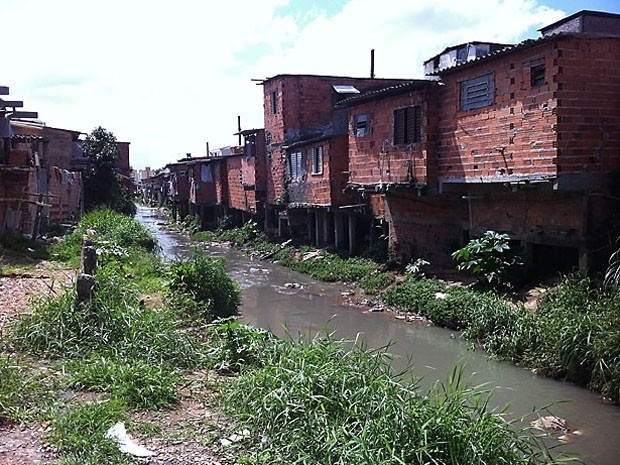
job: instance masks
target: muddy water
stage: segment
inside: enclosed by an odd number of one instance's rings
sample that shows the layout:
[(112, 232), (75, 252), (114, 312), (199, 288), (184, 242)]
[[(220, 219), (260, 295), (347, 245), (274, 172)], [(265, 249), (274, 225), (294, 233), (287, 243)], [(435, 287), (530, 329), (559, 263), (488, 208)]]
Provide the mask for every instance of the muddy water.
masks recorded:
[[(538, 377), (527, 371), (508, 364), (489, 360), (481, 350), (473, 350), (468, 343), (449, 331), (428, 326), (417, 326), (394, 319), (390, 314), (374, 313), (346, 305), (342, 294), (349, 290), (344, 286), (318, 282), (279, 266), (259, 261), (253, 261), (230, 249), (214, 246), (209, 248), (210, 252), (227, 260), (230, 275), (239, 283), (243, 290), (242, 320), (246, 323), (271, 330), (280, 336), (301, 334), (310, 337), (322, 331), (333, 333), (336, 338), (352, 339), (358, 336), (370, 347), (380, 347), (390, 344), (388, 351), (395, 356), (394, 369), (411, 367), (412, 375), (422, 377), (421, 388), (425, 388), (438, 380), (444, 380), (458, 364), (462, 365), (465, 378), (471, 385), (483, 385), (492, 391), (492, 405), (498, 408), (507, 407), (507, 417), (517, 419), (543, 408), (541, 415), (552, 414), (566, 419), (582, 435), (569, 437), (569, 442), (558, 450), (576, 454), (588, 465), (620, 465), (620, 408), (602, 404), (596, 394), (570, 384)], [(192, 246), (187, 240), (174, 233), (166, 232), (159, 227), (160, 221), (154, 210), (139, 208), (137, 219), (153, 229), (166, 257), (173, 259), (186, 256)]]

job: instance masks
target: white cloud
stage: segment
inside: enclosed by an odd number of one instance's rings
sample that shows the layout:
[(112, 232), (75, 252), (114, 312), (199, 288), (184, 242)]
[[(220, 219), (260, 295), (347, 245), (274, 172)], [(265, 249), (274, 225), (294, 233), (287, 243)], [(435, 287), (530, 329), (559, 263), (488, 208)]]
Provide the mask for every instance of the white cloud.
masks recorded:
[(472, 40), (514, 42), (533, 36), (529, 32), (565, 15), (531, 0), (482, 0), (475, 2), (444, 0), (349, 0), (338, 14), (328, 18), (316, 1), (313, 8), (287, 15), (276, 14), (287, 0), (233, 0), (229, 2), (120, 0), (0, 0), (0, 16), (3, 20), (2, 84), (11, 87), (11, 98), (25, 101), (24, 109), (36, 111), (48, 125), (89, 132), (99, 124), (114, 133), (119, 140), (131, 142), (131, 160), (133, 167), (160, 167), (188, 153), (204, 155), (207, 140), (212, 148), (235, 144), (238, 114), (243, 128), (262, 127), (262, 89), (250, 80), (286, 73), (324, 74), (363, 77), (370, 74), (370, 50), (374, 48), (376, 77), (422, 78), (422, 62), (451, 45)]

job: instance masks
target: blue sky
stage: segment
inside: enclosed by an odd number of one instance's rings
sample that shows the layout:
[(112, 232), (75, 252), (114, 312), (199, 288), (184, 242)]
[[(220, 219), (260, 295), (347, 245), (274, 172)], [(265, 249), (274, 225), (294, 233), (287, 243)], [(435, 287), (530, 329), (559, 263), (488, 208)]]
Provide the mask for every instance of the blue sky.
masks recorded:
[(620, 3), (616, 0), (573, 1), (569, 0), (331, 0), (231, 0), (224, 2), (187, 0), (0, 0), (0, 15), (3, 25), (3, 63), (0, 85), (10, 86), (10, 100), (24, 100), (24, 110), (38, 111), (40, 120), (51, 126), (88, 132), (100, 125), (113, 132), (119, 140), (130, 142), (130, 159), (134, 168), (159, 168), (188, 154), (204, 156), (208, 141), (210, 149), (236, 144), (237, 115), (244, 129), (262, 127), (262, 88), (251, 81), (284, 73), (323, 74), (362, 77), (370, 75), (370, 50), (375, 50), (375, 75), (382, 78), (423, 78), (422, 62), (452, 45), (469, 41), (517, 42), (538, 36), (537, 29), (582, 9), (620, 13)]

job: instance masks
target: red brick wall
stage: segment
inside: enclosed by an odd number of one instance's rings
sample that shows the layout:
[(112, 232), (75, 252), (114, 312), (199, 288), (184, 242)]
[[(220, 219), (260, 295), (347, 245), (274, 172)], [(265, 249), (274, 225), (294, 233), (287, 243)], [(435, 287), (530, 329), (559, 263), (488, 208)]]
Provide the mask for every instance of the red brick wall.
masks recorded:
[(591, 38), (585, 39), (567, 38), (557, 41), (555, 53), (557, 65), (557, 75), (558, 117), (557, 126), (560, 137), (558, 141), (558, 172), (580, 172), (603, 173), (620, 170), (620, 38)]
[(73, 140), (77, 133), (70, 131), (48, 127), (43, 128), (44, 136), (47, 141), (45, 152), (46, 162), (47, 167), (56, 166), (62, 169), (71, 169), (71, 166), (73, 154)]
[[(305, 138), (321, 135), (332, 125), (333, 107), (335, 96), (332, 86), (336, 84), (345, 85), (353, 85), (360, 91), (390, 86), (408, 81), (400, 79), (377, 79), (305, 75), (279, 75), (264, 82), (264, 120), (267, 154), (271, 153), (271, 160), (267, 169), (267, 191), (266, 198), (268, 203), (277, 203), (285, 198), (284, 182), (285, 178), (285, 162), (281, 149), (282, 144), (300, 140), (301, 136)], [(277, 113), (272, 113), (272, 95), (274, 91), (277, 97)]]
[[(370, 121), (371, 133), (365, 136), (356, 137), (354, 131), (349, 131), (350, 175), (349, 182), (361, 184), (390, 183), (408, 183), (414, 178), (419, 182), (428, 182), (429, 165), (434, 163), (433, 137), (436, 108), (436, 99), (433, 92), (419, 90), (388, 98), (362, 103), (351, 108), (349, 114), (349, 127), (353, 127), (356, 115), (369, 115)], [(394, 138), (394, 110), (400, 108), (418, 105), (422, 106), (422, 141), (409, 146), (393, 144)], [(435, 173), (431, 167), (430, 173)]]
[(578, 193), (544, 192), (532, 192), (523, 191), (514, 193), (495, 193), (491, 196), (471, 197), (471, 236), (478, 236), (488, 230), (509, 233), (513, 239), (526, 240), (530, 242), (550, 243), (560, 241), (566, 246), (577, 246), (584, 229), (583, 220), (582, 195)]
[(227, 156), (226, 161), (227, 180), (228, 188), (228, 206), (235, 209), (242, 210), (246, 210), (248, 206), (246, 205), (245, 196), (243, 185), (242, 166), (242, 160), (243, 156)]
[(402, 193), (397, 196), (390, 193), (385, 196), (386, 218), (391, 221), (390, 226), (390, 248), (402, 262), (406, 263), (415, 258), (424, 258), (434, 266), (441, 267), (454, 267), (450, 254), (462, 246), (462, 231), (466, 228), (467, 220), (467, 208), (460, 196), (422, 197), (417, 197), (412, 193), (408, 194)]
[[(440, 176), (448, 178), (464, 178), (471, 180), (507, 176), (555, 175), (557, 106), (556, 97), (556, 84), (552, 77), (557, 69), (553, 42), (544, 42), (539, 45), (493, 59), (489, 59), (442, 76), (443, 85), (440, 92), (439, 153), (438, 168)], [(486, 107), (460, 111), (460, 82), (487, 74), (493, 72), (495, 93), (494, 103)], [(539, 64), (545, 64), (546, 84), (532, 89), (530, 82), (530, 67)]]

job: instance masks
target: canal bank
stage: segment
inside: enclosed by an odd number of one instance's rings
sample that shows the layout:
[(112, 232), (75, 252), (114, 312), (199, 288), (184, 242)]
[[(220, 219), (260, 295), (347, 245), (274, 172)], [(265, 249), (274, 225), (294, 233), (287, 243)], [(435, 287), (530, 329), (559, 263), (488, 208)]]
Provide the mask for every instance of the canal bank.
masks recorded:
[[(272, 263), (252, 260), (231, 249), (215, 245), (207, 247), (211, 254), (227, 259), (230, 274), (243, 288), (242, 320), (246, 323), (271, 330), (278, 335), (289, 333), (315, 334), (323, 330), (333, 333), (335, 337), (351, 339), (360, 335), (369, 347), (380, 347), (391, 343), (389, 351), (395, 355), (395, 369), (411, 365), (414, 375), (422, 377), (423, 387), (446, 378), (457, 364), (461, 364), (471, 384), (484, 385), (493, 392), (493, 404), (499, 408), (508, 405), (509, 418), (531, 417), (533, 411), (541, 410), (542, 415), (550, 413), (566, 419), (571, 427), (580, 431), (582, 435), (569, 437), (571, 442), (562, 449), (579, 454), (587, 464), (610, 465), (620, 462), (620, 432), (617, 427), (620, 417), (620, 408), (601, 404), (599, 395), (567, 383), (543, 378), (509, 364), (492, 361), (481, 350), (471, 350), (471, 345), (449, 331), (430, 326), (418, 326), (401, 322), (386, 314), (369, 313), (343, 304), (342, 294), (347, 288), (337, 284), (321, 283)], [(158, 225), (162, 220), (154, 210), (140, 209), (136, 218), (152, 229), (160, 242), (165, 256), (169, 258), (183, 257), (194, 245), (180, 235), (165, 230)], [(292, 287), (286, 283), (298, 283)]]

